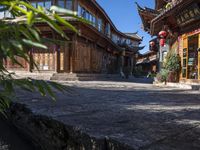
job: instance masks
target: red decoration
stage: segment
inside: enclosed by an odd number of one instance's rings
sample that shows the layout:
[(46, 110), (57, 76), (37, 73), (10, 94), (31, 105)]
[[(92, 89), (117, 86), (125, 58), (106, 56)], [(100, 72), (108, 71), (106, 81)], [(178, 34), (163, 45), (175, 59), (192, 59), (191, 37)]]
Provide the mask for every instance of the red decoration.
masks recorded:
[(161, 38), (163, 39), (160, 39), (160, 45), (162, 48), (165, 44), (165, 39)]
[(167, 32), (165, 31), (161, 31), (160, 30), (159, 35), (161, 38), (165, 38), (167, 36)]
[(152, 41), (149, 43), (151, 47), (155, 46), (155, 42), (153, 41)]

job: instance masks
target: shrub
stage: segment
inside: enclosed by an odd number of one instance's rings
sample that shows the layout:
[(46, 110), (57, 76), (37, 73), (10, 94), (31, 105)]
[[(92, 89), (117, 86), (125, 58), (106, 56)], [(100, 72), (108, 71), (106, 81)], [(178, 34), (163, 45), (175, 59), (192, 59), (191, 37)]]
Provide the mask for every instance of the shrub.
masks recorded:
[(169, 70), (170, 71), (175, 72), (179, 71), (181, 66), (180, 65), (180, 57), (175, 53), (171, 53), (171, 54), (167, 56), (166, 61), (164, 65), (165, 69)]
[(167, 78), (168, 78), (169, 71), (165, 69), (163, 69), (159, 72), (161, 73), (158, 73), (156, 77), (159, 82), (167, 82)]

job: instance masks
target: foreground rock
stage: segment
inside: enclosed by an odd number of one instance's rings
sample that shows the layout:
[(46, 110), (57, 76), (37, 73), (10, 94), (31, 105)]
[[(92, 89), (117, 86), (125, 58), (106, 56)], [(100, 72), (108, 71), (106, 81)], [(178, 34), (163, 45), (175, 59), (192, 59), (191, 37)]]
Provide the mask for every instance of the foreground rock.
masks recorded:
[[(19, 131), (10, 124), (5, 119), (1, 118), (0, 119), (0, 150), (34, 150), (36, 149), (33, 144), (32, 144), (30, 140), (26, 139)], [(38, 148), (37, 150), (39, 150)]]
[(200, 100), (199, 93), (195, 91), (188, 91), (173, 89), (166, 89), (144, 84), (104, 82), (71, 82), (63, 84), (69, 85), (73, 90), (72, 94), (66, 93), (64, 94), (57, 92), (58, 102), (53, 102), (48, 98), (44, 98), (35, 93), (27, 93), (19, 91), (18, 96), (19, 100), (11, 108), (9, 112), (9, 118), (18, 128), (31, 138), (38, 147), (47, 150), (130, 150), (191, 150), (196, 150), (200, 149)]

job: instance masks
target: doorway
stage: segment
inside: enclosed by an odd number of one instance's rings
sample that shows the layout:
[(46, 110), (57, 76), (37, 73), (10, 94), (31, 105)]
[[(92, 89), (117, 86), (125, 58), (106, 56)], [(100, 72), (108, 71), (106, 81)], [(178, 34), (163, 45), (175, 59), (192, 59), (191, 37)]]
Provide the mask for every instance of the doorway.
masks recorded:
[(188, 37), (188, 58), (187, 63), (188, 61), (187, 70), (187, 75), (188, 79), (198, 79), (198, 51), (199, 43), (198, 45), (199, 41), (198, 43), (199, 39), (199, 35), (195, 35)]

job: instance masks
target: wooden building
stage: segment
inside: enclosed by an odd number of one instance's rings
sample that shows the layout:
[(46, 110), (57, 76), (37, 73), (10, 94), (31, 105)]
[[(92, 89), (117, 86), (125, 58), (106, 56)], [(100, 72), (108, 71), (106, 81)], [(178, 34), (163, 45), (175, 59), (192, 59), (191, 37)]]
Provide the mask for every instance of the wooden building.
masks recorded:
[(173, 0), (169, 1), (163, 0), (155, 0), (155, 5), (156, 3), (155, 9), (143, 8), (138, 5), (138, 11), (141, 17), (145, 31), (149, 32), (153, 36), (157, 36), (160, 40), (160, 48), (159, 48), (161, 55), (164, 50), (169, 51), (173, 51), (178, 54), (181, 58), (181, 66), (180, 81), (189, 83), (194, 82), (196, 83), (200, 81), (200, 0)]
[(158, 60), (157, 53), (154, 51), (149, 51), (143, 54), (139, 54), (137, 58), (136, 67), (136, 68), (140, 68), (142, 71), (143, 75), (148, 75), (150, 73), (156, 73), (158, 70)]
[[(128, 64), (133, 70), (135, 55), (138, 51), (144, 47), (138, 47), (143, 39), (135, 33), (123, 33), (118, 30), (102, 7), (94, 0), (30, 0), (30, 1), (34, 7), (42, 6), (47, 9), (54, 5), (71, 10), (77, 13), (78, 16), (84, 18), (93, 24), (86, 24), (75, 19), (64, 16), (63, 17), (76, 27), (80, 32), (80, 34), (76, 34), (68, 29), (64, 29), (68, 36), (70, 40), (64, 40), (58, 35), (48, 26), (42, 23), (38, 23), (37, 27), (41, 30), (43, 38), (44, 37), (50, 38), (58, 40), (63, 40), (63, 44), (48, 44), (48, 50), (44, 51), (44, 50), (34, 48), (30, 50), (32, 58), (36, 63), (40, 71), (46, 72), (67, 73), (107, 73), (111, 74), (115, 73), (119, 73), (123, 74), (123, 65)], [(24, 70), (33, 72), (38, 70), (33, 67), (23, 60), (19, 61), (24, 64), (24, 68), (20, 68), (19, 66), (15, 65), (8, 61), (6, 63), (7, 69), (18, 70)], [(4, 14), (0, 15), (1, 16), (6, 15)]]

